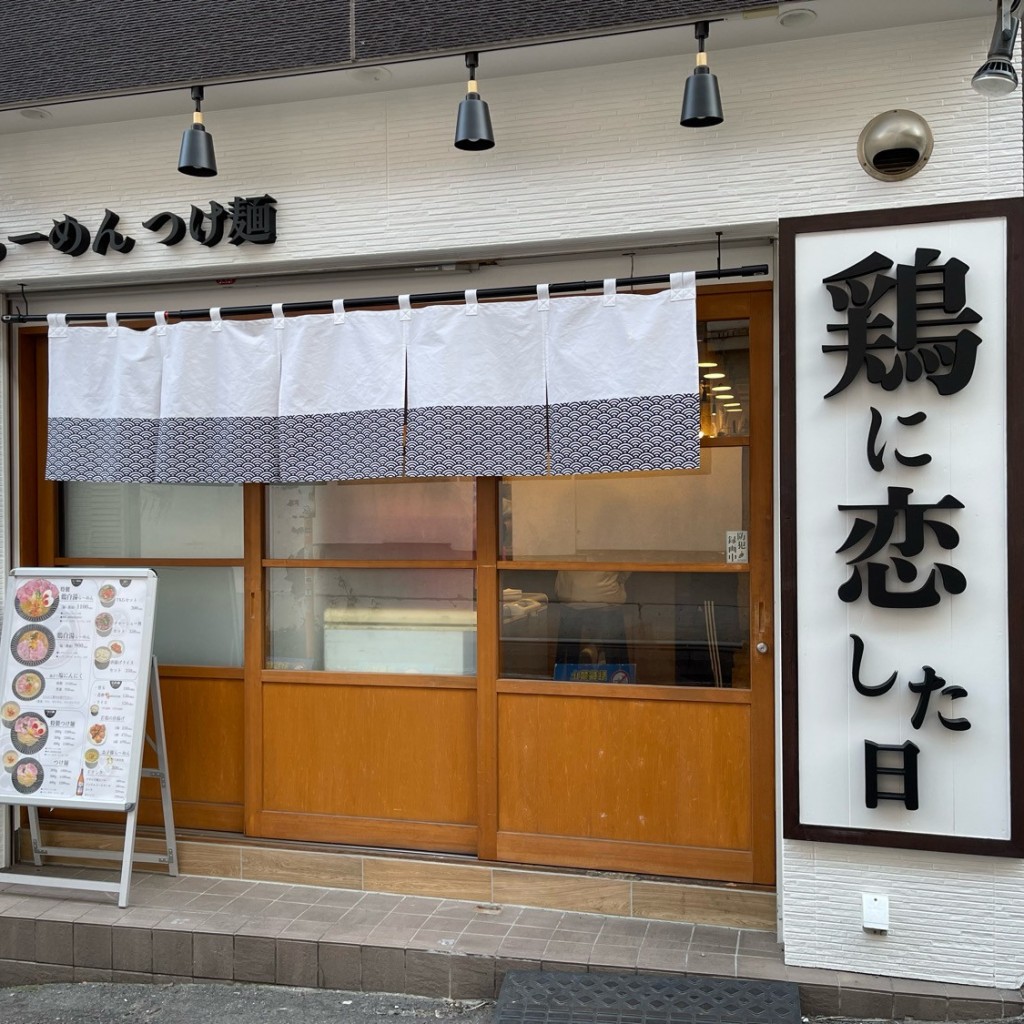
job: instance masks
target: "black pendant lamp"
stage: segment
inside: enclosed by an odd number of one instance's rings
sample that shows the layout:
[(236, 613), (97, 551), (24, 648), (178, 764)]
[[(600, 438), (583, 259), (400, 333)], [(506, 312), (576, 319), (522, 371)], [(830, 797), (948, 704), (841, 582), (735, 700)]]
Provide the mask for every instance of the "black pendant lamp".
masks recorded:
[(477, 90), (476, 71), (478, 64), (478, 53), (470, 52), (465, 55), (466, 66), (470, 71), (466, 97), (459, 104), (454, 147), (463, 150), (486, 150), (494, 147), (495, 143), (487, 103), (481, 99)]
[(201, 104), (204, 97), (204, 90), (202, 86), (194, 86), (190, 92), (195, 104), (195, 111), (193, 115), (193, 124), (183, 133), (178, 166), (179, 172), (194, 176), (207, 177), (217, 175), (217, 168), (212, 137), (207, 131), (203, 123)]
[(721, 124), (724, 119), (717, 77), (709, 71), (705, 49), (705, 42), (709, 33), (709, 21), (700, 21), (695, 24), (695, 37), (699, 43), (695, 69), (686, 81), (680, 123), (684, 127), (706, 127)]

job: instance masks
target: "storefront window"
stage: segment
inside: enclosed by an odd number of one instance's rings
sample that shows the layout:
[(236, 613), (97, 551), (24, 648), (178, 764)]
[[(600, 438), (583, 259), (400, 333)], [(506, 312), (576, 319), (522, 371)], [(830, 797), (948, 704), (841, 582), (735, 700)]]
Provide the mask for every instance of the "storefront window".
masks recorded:
[(706, 439), (747, 437), (750, 427), (749, 322), (745, 320), (704, 322), (698, 325), (698, 350), (701, 396), (701, 434)]
[(368, 560), (402, 560), (473, 559), (475, 552), (475, 492), (473, 479), (281, 485), (268, 488), (268, 556), (275, 559)]
[(62, 485), (64, 518), (63, 555), (72, 558), (242, 558), (242, 486), (141, 484), (67, 483)]
[(160, 664), (241, 667), (243, 656), (243, 575), (241, 567), (178, 567), (162, 566), (157, 568), (158, 586), (154, 634), (154, 652)]
[(699, 469), (681, 471), (509, 480), (501, 482), (499, 550), (501, 609), (499, 672), (502, 677), (560, 681), (750, 688), (750, 590), (748, 552), (750, 524), (749, 461), (750, 406), (749, 321), (743, 320), (702, 322), (698, 326), (701, 453)]
[(502, 572), (501, 675), (506, 678), (552, 679), (567, 682), (605, 682), (745, 688), (750, 686), (749, 659), (748, 582), (746, 574), (732, 572), (710, 573), (641, 572), (573, 569), (555, 570), (507, 570)]
[(473, 675), (476, 670), (475, 573), (468, 569), (423, 569), (307, 568), (270, 568), (267, 573), (269, 624), (267, 667), (351, 672)]
[(725, 561), (727, 532), (748, 530), (747, 471), (747, 448), (735, 447), (702, 448), (699, 470), (539, 479), (520, 478), (502, 484), (502, 559), (519, 562), (562, 560), (575, 562), (600, 561), (705, 563)]
[[(242, 667), (243, 661), (243, 504), (241, 486), (80, 483), (62, 483), (62, 528), (59, 556), (62, 564), (101, 565), (112, 559), (118, 564), (151, 567), (158, 573), (158, 587), (154, 631), (154, 651), (159, 663), (188, 666)], [(237, 562), (237, 564), (202, 565), (202, 561)]]

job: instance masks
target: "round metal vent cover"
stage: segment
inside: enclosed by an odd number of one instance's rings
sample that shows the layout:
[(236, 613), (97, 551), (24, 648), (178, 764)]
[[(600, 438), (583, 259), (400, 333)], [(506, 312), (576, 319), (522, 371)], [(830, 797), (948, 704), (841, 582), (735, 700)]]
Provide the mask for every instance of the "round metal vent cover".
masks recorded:
[(865, 172), (879, 181), (896, 181), (908, 178), (919, 172), (930, 158), (934, 143), (932, 132), (924, 118), (910, 110), (896, 109), (887, 111), (871, 119), (861, 132), (858, 141), (858, 158)]

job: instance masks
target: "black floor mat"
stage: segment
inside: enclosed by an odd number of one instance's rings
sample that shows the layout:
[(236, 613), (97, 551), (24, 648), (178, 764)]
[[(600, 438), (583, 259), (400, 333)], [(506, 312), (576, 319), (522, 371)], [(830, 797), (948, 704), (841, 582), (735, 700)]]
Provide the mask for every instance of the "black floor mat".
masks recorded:
[(791, 983), (699, 976), (662, 977), (606, 973), (580, 974), (575, 973), (514, 971), (505, 976), (495, 1011), (495, 1024), (706, 1024), (801, 1024), (798, 987)]

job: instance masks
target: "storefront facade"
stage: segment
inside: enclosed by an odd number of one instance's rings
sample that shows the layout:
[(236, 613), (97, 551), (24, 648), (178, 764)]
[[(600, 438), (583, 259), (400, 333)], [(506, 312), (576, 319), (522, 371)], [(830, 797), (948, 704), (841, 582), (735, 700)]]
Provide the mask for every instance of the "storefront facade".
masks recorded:
[[(219, 108), (210, 87), (206, 122), (216, 139), (219, 176), (203, 181), (178, 175), (173, 164), (182, 118), (166, 112), (120, 121), (98, 101), (89, 123), (10, 133), (1, 159), (5, 235), (20, 237), (69, 215), (99, 236), (106, 209), (138, 244), (72, 257), (43, 242), (11, 242), (0, 268), (9, 312), (190, 309), (450, 291), (765, 264), (764, 276), (698, 283), (697, 351), (704, 368), (699, 469), (638, 474), (211, 485), (64, 483), (45, 479), (48, 366), (45, 327), (8, 325), (8, 516), (11, 565), (144, 565), (160, 572), (157, 636), (178, 825), (210, 834), (459, 858), (454, 860), (690, 880), (774, 890), (790, 962), (1007, 986), (1024, 979), (1024, 951), (998, 945), (965, 962), (950, 924), (927, 911), (937, 887), (957, 905), (961, 923), (1008, 935), (1023, 909), (1019, 859), (798, 838), (784, 828), (782, 594), (789, 566), (780, 425), (791, 414), (779, 361), (788, 300), (775, 240), (792, 217), (1014, 200), (1024, 197), (1020, 94), (988, 103), (968, 87), (983, 56), (992, 19), (981, 16), (831, 34), (826, 91), (806, 88), (822, 77), (822, 39), (749, 18), (713, 57), (728, 115), (719, 128), (680, 129), (677, 108), (689, 57), (573, 57), (579, 66), (483, 76), (499, 145), (483, 154), (454, 151), (449, 140), (460, 85), (403, 82), (407, 66), (317, 98)], [(857, 137), (871, 117), (896, 107), (914, 110), (929, 124), (935, 149), (918, 175), (890, 181), (868, 176), (858, 162)], [(140, 227), (153, 217), (259, 195), (273, 197), (278, 227), (272, 244), (215, 242), (201, 225), (178, 245), (160, 245), (168, 229)], [(860, 893), (884, 888), (900, 926), (881, 939), (862, 930)], [(688, 54), (692, 29), (666, 29)], [(155, 821), (156, 793), (144, 791), (144, 809)], [(573, 108), (571, 133), (553, 98)]]

